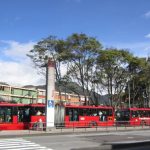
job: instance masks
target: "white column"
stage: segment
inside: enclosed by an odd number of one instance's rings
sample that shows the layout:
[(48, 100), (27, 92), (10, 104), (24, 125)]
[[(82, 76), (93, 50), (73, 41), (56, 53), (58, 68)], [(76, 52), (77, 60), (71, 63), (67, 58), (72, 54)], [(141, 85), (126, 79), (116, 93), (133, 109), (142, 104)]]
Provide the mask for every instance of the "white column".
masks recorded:
[(47, 64), (46, 71), (46, 129), (50, 127), (54, 127), (54, 101), (55, 85), (55, 64), (53, 60), (49, 59)]

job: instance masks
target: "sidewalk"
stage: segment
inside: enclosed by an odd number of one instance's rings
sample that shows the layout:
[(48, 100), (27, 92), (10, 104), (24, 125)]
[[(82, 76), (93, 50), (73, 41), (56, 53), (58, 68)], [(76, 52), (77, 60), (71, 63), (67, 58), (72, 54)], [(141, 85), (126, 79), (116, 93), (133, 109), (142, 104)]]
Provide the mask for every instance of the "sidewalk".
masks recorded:
[(35, 136), (39, 135), (37, 136), (48, 135), (64, 134), (75, 133), (84, 133), (88, 132), (86, 133), (99, 132), (112, 132), (121, 131), (138, 130), (150, 130), (150, 127), (148, 126), (145, 126), (141, 127), (105, 127), (89, 128), (61, 128), (57, 129), (55, 128), (51, 128), (47, 131), (35, 130), (6, 130), (0, 131), (0, 138), (16, 137), (29, 136)]

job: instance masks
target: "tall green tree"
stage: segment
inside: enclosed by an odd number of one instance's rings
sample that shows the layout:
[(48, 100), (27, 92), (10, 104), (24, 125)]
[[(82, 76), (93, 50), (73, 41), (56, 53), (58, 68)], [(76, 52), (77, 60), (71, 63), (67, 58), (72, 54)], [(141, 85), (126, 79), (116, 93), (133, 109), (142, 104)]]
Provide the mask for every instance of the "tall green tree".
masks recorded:
[(130, 82), (129, 82), (131, 94), (131, 103), (132, 107), (136, 107), (134, 106), (141, 107), (147, 107), (149, 104), (149, 87), (150, 83), (149, 76), (150, 78), (148, 71), (149, 73), (149, 64), (146, 60), (146, 58), (133, 57), (135, 58), (131, 60), (129, 66), (128, 65), (128, 70), (130, 74)]
[(142, 77), (146, 66), (146, 62), (145, 59), (136, 57), (133, 57), (130, 61), (128, 66), (129, 80), (128, 84), (130, 85), (127, 86), (128, 92), (130, 89), (130, 99), (131, 107), (137, 106), (136, 105), (137, 101), (139, 105), (138, 99), (139, 101), (139, 98), (142, 102), (143, 98), (143, 94), (144, 90), (143, 92), (144, 85), (142, 79), (143, 81)]
[(102, 45), (94, 38), (93, 37), (89, 37), (85, 34), (79, 34), (75, 33), (68, 37), (66, 41), (67, 45), (66, 53), (68, 54), (66, 60), (68, 69), (67, 74), (71, 81), (78, 83), (82, 89), (82, 92), (85, 98), (85, 104), (87, 104), (87, 100), (89, 97), (89, 99), (93, 104), (95, 103), (91, 96), (91, 93), (94, 92), (94, 86), (93, 81), (95, 74), (94, 75), (96, 64), (96, 60), (100, 49), (102, 49)]
[(99, 56), (97, 60), (97, 68), (99, 77), (101, 78), (100, 83), (101, 84), (102, 84), (105, 90), (105, 93), (109, 95), (110, 103), (111, 106), (115, 105), (113, 103), (115, 100), (117, 104), (119, 102), (120, 102), (121, 97), (120, 97), (124, 89), (125, 89), (128, 77), (127, 66), (128, 66), (128, 62), (131, 58), (133, 56), (129, 52), (125, 50), (121, 50), (115, 49), (110, 48), (110, 49), (101, 50), (99, 53)]
[[(35, 66), (39, 71), (41, 73), (44, 75), (45, 75), (45, 68), (42, 67), (48, 60), (50, 58), (55, 62), (56, 74), (56, 80), (59, 88), (61, 86), (61, 82), (62, 76), (61, 72), (63, 60), (61, 58), (61, 54), (62, 56), (65, 48), (65, 42), (62, 40), (58, 39), (54, 36), (49, 36), (49, 37), (42, 40), (37, 43), (32, 50), (30, 50), (29, 54), (26, 55), (31, 58), (31, 59), (35, 65)], [(61, 93), (60, 88), (57, 89), (59, 89), (60, 96), (61, 98)]]

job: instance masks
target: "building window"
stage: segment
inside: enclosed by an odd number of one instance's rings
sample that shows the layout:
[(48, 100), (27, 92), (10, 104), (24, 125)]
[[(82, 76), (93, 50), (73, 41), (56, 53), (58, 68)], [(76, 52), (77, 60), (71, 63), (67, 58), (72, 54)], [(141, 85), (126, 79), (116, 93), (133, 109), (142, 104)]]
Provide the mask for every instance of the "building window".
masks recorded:
[(4, 86), (0, 86), (0, 91), (4, 91)]
[(14, 89), (11, 89), (11, 94), (14, 94)]

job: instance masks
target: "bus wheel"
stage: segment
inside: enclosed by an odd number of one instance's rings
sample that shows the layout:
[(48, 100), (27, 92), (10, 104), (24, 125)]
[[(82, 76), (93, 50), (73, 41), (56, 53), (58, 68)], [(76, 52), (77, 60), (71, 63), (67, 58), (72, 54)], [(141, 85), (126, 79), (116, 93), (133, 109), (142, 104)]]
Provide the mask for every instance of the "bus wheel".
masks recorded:
[(92, 120), (89, 124), (89, 127), (96, 127), (97, 126), (97, 122), (93, 121)]

